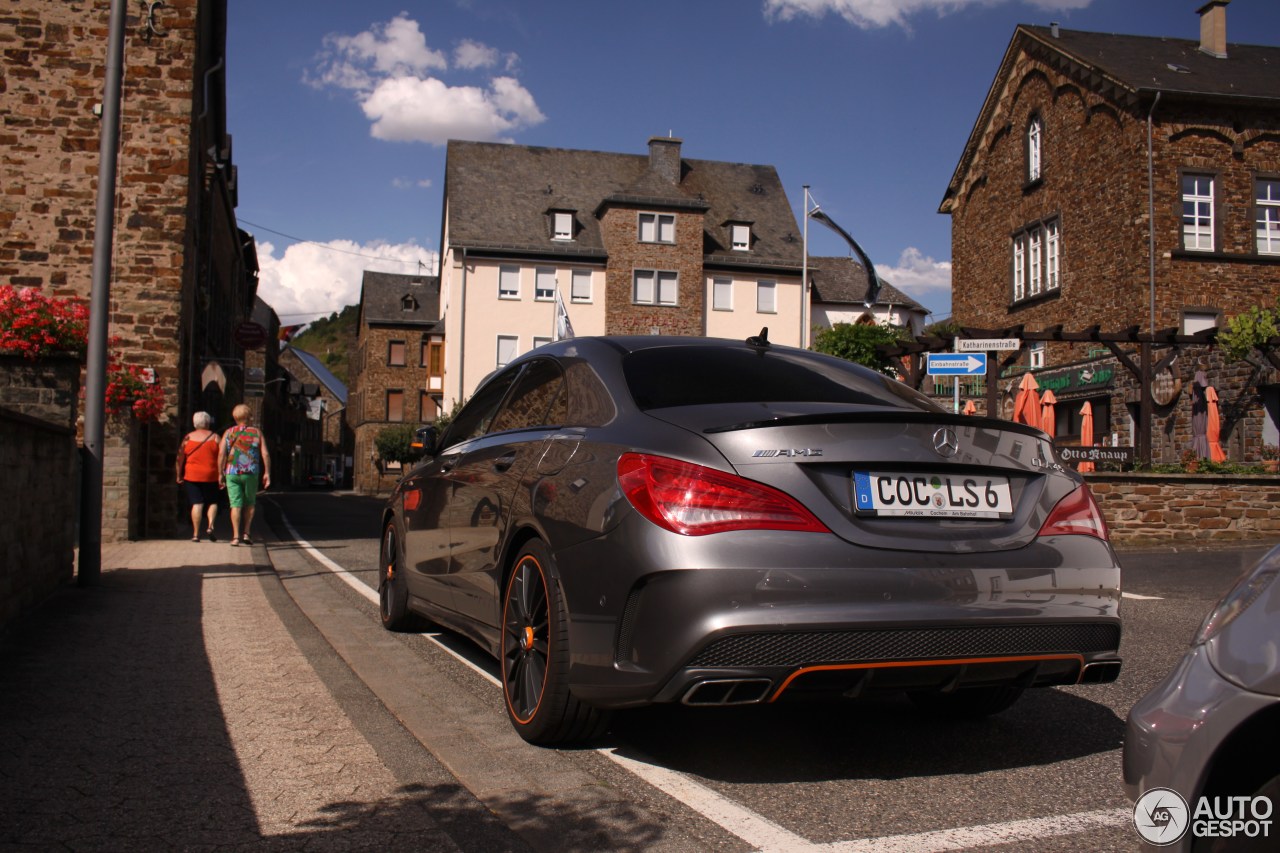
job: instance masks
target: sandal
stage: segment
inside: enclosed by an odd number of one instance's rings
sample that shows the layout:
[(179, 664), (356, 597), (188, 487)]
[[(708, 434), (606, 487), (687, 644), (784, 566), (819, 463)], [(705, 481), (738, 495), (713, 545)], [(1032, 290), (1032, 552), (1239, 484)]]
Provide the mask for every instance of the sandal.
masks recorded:
[(242, 544), (247, 545), (252, 545), (252, 542), (249, 536), (243, 535), (241, 539)]
[(197, 544), (200, 540), (199, 536), (193, 536), (191, 540), (193, 542), (197, 542)]
[(207, 535), (210, 542), (216, 542), (217, 538), (213, 529), (211, 528), (207, 530)]
[(240, 541), (236, 538), (232, 538), (230, 542), (231, 547), (232, 546), (238, 546), (240, 545)]

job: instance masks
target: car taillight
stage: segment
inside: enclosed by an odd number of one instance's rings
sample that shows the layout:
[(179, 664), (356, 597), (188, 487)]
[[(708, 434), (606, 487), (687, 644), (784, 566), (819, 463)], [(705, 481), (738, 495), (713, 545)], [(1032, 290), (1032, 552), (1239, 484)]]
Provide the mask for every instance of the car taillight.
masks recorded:
[(703, 535), (734, 530), (757, 530), (761, 529), (818, 532), (827, 532), (827, 528), (800, 503), (780, 491), (756, 482), (709, 468), (658, 456), (629, 453), (620, 457), (617, 468), (619, 484), (630, 502), (641, 514), (662, 528), (684, 535)]
[(1107, 526), (1101, 511), (1087, 486), (1082, 485), (1058, 502), (1038, 533), (1038, 536), (1080, 534), (1093, 536), (1105, 540), (1109, 538)]

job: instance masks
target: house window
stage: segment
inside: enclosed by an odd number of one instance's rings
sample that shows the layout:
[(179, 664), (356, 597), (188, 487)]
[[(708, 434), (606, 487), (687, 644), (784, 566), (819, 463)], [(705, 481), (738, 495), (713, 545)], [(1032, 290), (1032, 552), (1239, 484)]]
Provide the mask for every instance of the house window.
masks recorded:
[(406, 362), (405, 342), (394, 340), (389, 342), (387, 362), (388, 366), (405, 366)]
[(1203, 330), (1217, 328), (1219, 313), (1215, 310), (1207, 310), (1185, 309), (1182, 313), (1182, 334), (1193, 335)]
[(639, 242), (675, 243), (675, 214), (666, 214), (640, 213), (639, 218)]
[(1012, 256), (1013, 302), (1017, 302), (1057, 291), (1061, 284), (1061, 251), (1060, 228), (1056, 219), (1048, 222), (1032, 225), (1013, 236)]
[(553, 212), (553, 240), (571, 241), (574, 238), (573, 227), (573, 216), (571, 212)]
[(420, 391), (419, 421), (425, 423), (433, 422), (438, 417), (438, 407), (434, 398), (427, 391)]
[(1039, 115), (1032, 117), (1027, 127), (1027, 182), (1034, 182), (1040, 180), (1042, 176), (1042, 154), (1043, 122)]
[(386, 393), (386, 420), (390, 422), (402, 422), (404, 419), (404, 392), (401, 390), (388, 390)]
[(581, 303), (591, 302), (592, 297), (592, 278), (590, 270), (573, 270), (571, 276), (571, 301)]
[(1045, 343), (1042, 341), (1038, 342), (1034, 342), (1029, 345), (1029, 366), (1033, 369), (1041, 368), (1045, 366)]
[(762, 313), (769, 314), (776, 313), (776, 282), (772, 281), (759, 281), (757, 284), (757, 313)]
[(676, 305), (678, 297), (678, 273), (671, 271), (636, 270), (634, 274), (633, 302), (637, 304), (666, 305)]
[(1215, 177), (1204, 175), (1183, 175), (1182, 180), (1182, 204), (1183, 210), (1182, 221), (1183, 249), (1190, 251), (1210, 252), (1214, 251), (1215, 212)]
[(535, 336), (533, 339), (533, 348), (535, 349), (541, 346), (551, 343), (553, 339), (551, 337)]
[(520, 271), (518, 267), (502, 266), (499, 271), (499, 277), (498, 294), (500, 299), (519, 299), (519, 277)]
[(443, 341), (437, 338), (433, 338), (422, 343), (421, 363), (427, 368), (427, 373), (429, 377), (443, 376), (443, 358), (444, 352)]
[(535, 283), (535, 300), (542, 301), (549, 301), (553, 299), (556, 285), (555, 270), (548, 268), (539, 268), (536, 270)]
[(746, 251), (750, 250), (751, 230), (750, 225), (746, 224), (733, 224), (731, 227), (731, 248), (735, 251)]
[(504, 367), (518, 355), (518, 338), (514, 336), (498, 335), (497, 340), (496, 365), (497, 369)]
[(732, 301), (733, 289), (733, 283), (731, 279), (725, 278), (715, 278), (713, 282), (712, 295), (712, 309), (719, 311), (732, 311), (733, 307)]
[(1280, 179), (1257, 180), (1255, 187), (1256, 233), (1256, 250), (1259, 254), (1280, 255)]

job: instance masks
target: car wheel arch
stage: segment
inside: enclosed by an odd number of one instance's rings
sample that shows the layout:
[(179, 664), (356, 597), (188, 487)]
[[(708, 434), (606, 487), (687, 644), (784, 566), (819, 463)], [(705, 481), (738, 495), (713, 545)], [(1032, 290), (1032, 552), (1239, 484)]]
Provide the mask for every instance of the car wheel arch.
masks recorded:
[[(1280, 704), (1274, 704), (1256, 713), (1236, 728), (1215, 752), (1209, 764), (1208, 772), (1201, 781), (1197, 796), (1251, 795), (1280, 771), (1276, 757), (1280, 752)], [(1259, 756), (1267, 756), (1260, 763)], [(1273, 763), (1266, 767), (1268, 759)]]

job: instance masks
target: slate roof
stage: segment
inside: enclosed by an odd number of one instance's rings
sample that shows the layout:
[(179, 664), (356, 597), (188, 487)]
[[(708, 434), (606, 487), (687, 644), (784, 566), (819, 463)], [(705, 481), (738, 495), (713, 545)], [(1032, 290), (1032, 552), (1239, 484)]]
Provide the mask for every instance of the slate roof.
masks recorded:
[[(809, 275), (813, 290), (813, 301), (817, 303), (865, 305), (868, 278), (865, 267), (849, 256), (809, 257)], [(922, 305), (881, 278), (881, 287), (876, 304), (887, 305), (897, 305), (927, 313)]]
[(1239, 102), (1280, 100), (1280, 47), (1229, 43), (1226, 58), (1217, 58), (1199, 50), (1199, 40), (1150, 37), (1061, 30), (1055, 39), (1049, 27), (1021, 25), (1018, 29), (1050, 49), (1059, 51), (1080, 63), (1096, 70), (1136, 93), (1162, 92), (1162, 97), (1187, 97), (1206, 100), (1222, 99)]
[(325, 386), (344, 406), (347, 402), (347, 388), (345, 384), (330, 372), (319, 358), (304, 350), (290, 346), (285, 346), (283, 351), (291, 351), (315, 377), (319, 383)]
[[(524, 254), (602, 260), (608, 258), (596, 215), (603, 205), (614, 204), (670, 210), (693, 210), (704, 214), (704, 263), (709, 266), (767, 267), (800, 270), (802, 246), (793, 211), (773, 166), (681, 159), (679, 183), (665, 182), (651, 172), (649, 154), (627, 154), (454, 140), (448, 143), (445, 195), (449, 245), (478, 252)], [(575, 240), (552, 240), (549, 214), (553, 211), (574, 211)], [(749, 253), (730, 250), (730, 222), (751, 223), (754, 243)]]
[[(438, 276), (410, 275), (376, 272), (366, 270), (363, 274), (361, 296), (360, 322), (367, 325), (386, 324), (431, 327), (438, 323), (440, 318), (439, 305), (440, 289)], [(405, 296), (412, 297), (414, 307), (406, 309), (404, 303)]]

